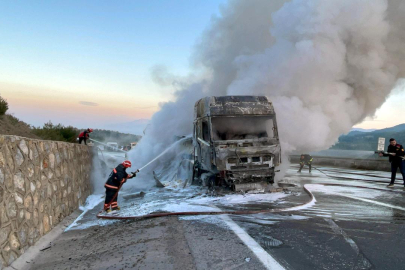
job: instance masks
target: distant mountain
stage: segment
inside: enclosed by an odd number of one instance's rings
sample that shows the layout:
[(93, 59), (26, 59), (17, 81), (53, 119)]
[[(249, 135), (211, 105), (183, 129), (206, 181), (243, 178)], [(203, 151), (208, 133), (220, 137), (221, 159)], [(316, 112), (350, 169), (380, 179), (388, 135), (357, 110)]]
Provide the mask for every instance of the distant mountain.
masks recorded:
[(345, 135), (340, 136), (337, 143), (330, 149), (351, 150), (359, 150), (372, 151), (377, 150), (378, 138), (381, 137), (386, 138), (385, 148), (388, 146), (390, 138), (395, 138), (399, 144), (405, 144), (405, 124), (401, 124), (396, 126), (388, 128), (366, 132), (356, 130), (352, 131)]
[(95, 130), (91, 133), (90, 138), (96, 141), (104, 143), (111, 142), (116, 142), (120, 146), (124, 145), (128, 145), (133, 142), (138, 142), (141, 138), (141, 136), (132, 134), (129, 134), (121, 132), (111, 130), (95, 129), (93, 129)]
[(351, 131), (366, 132), (371, 132), (377, 130), (375, 129), (370, 129), (356, 128), (352, 128)]
[(402, 124), (392, 127), (379, 130), (377, 130), (375, 131), (382, 132), (404, 132), (405, 130), (405, 123), (403, 124)]
[(147, 126), (149, 122), (149, 119), (138, 119), (130, 122), (118, 123), (117, 123), (105, 125), (103, 128), (111, 130), (119, 131), (119, 132), (132, 134), (137, 135), (142, 135), (143, 137), (143, 132)]

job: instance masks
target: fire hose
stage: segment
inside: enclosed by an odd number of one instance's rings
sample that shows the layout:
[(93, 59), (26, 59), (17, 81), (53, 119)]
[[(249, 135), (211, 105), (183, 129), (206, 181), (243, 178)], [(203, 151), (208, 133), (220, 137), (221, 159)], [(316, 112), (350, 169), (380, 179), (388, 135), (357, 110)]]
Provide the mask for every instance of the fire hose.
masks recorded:
[[(133, 175), (139, 172), (154, 162), (170, 150), (176, 145), (185, 140), (189, 139), (189, 137), (184, 137), (184, 138), (176, 142), (169, 147), (156, 157), (150, 161), (145, 165), (139, 169), (132, 173)], [(121, 188), (125, 181), (122, 181), (119, 186), (116, 192), (111, 200), (109, 204), (111, 205), (112, 202), (116, 199)], [(100, 218), (99, 216), (103, 211), (102, 209), (97, 216), (99, 218)], [(103, 143), (93, 140), (94, 141), (103, 144)]]
[[(282, 212), (287, 211), (292, 208), (296, 208), (304, 206), (311, 203), (315, 199), (312, 193), (304, 186), (304, 189), (310, 197), (309, 201), (301, 205), (282, 209), (277, 209), (255, 210), (250, 210), (228, 211), (220, 211), (222, 212), (214, 211), (190, 212), (174, 212), (158, 213), (148, 214), (140, 216), (111, 216), (101, 215), (102, 211), (97, 214), (97, 218), (104, 219), (115, 219), (119, 220), (128, 219), (142, 219), (162, 217), (169, 216), (179, 216), (202, 215), (221, 215), (226, 214), (241, 215), (250, 214), (269, 213)], [(115, 196), (113, 200), (117, 197)], [(122, 183), (120, 187), (121, 189)], [(118, 190), (116, 194), (118, 194)]]
[[(252, 210), (220, 211), (203, 211), (199, 212), (195, 211), (181, 212), (175, 212), (155, 213), (137, 216), (111, 216), (101, 215), (104, 211), (100, 211), (97, 215), (97, 218), (103, 219), (124, 220), (136, 220), (152, 218), (171, 216), (184, 216), (207, 215), (222, 215), (226, 214), (233, 215), (247, 215), (254, 214), (271, 213), (290, 212), (298, 210), (310, 205), (316, 201), (314, 196), (310, 190), (304, 184), (303, 188), (305, 192), (309, 195), (309, 200), (302, 204), (295, 206), (284, 208), (274, 209)], [(325, 183), (317, 183), (317, 185), (329, 186), (346, 187), (374, 190), (391, 192), (402, 193), (402, 191), (390, 190), (385, 189), (368, 187), (360, 186), (337, 184)], [(118, 190), (116, 194), (118, 195)], [(117, 197), (115, 196), (113, 200)], [(120, 187), (121, 189), (122, 183)]]
[[(144, 215), (136, 216), (112, 216), (102, 215), (103, 210), (98, 213), (96, 217), (102, 219), (125, 220), (136, 220), (169, 216), (184, 216), (207, 215), (222, 215), (226, 214), (233, 215), (245, 215), (267, 213), (271, 213), (290, 212), (295, 211), (316, 202), (315, 198), (311, 191), (304, 184), (303, 188), (305, 192), (309, 195), (309, 200), (299, 205), (285, 208), (274, 209), (252, 210), (245, 210), (223, 211), (194, 211), (176, 212), (154, 213)], [(383, 191), (390, 192), (401, 192), (403, 191), (390, 190), (378, 188), (360, 186), (350, 185), (337, 184), (325, 183), (317, 183), (318, 185), (329, 186), (348, 187), (364, 189)], [(149, 165), (155, 161), (173, 147), (173, 145), (158, 156), (141, 168), (136, 171), (138, 172), (142, 170)], [(111, 202), (117, 198), (119, 190), (120, 190), (124, 182), (124, 180), (120, 185)], [(314, 167), (314, 168), (322, 173), (328, 177), (335, 178), (325, 173), (319, 169)]]

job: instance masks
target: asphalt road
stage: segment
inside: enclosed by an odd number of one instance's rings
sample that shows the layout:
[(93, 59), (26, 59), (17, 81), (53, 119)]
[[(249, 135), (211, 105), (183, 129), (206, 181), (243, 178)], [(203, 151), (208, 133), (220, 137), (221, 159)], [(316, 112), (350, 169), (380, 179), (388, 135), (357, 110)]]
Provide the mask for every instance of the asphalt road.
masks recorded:
[[(402, 187), (402, 181), (397, 180), (397, 186), (393, 189), (385, 188), (388, 181), (388, 172), (361, 171), (333, 168), (318, 168), (323, 172), (318, 171), (297, 173), (295, 167), (291, 167), (283, 181), (291, 185), (283, 196), (271, 202), (260, 201), (239, 204), (234, 207), (228, 204), (225, 209), (250, 209), (283, 208), (300, 205), (309, 201), (309, 195), (302, 190), (304, 185), (310, 190), (316, 199), (316, 203), (291, 212), (237, 216), (231, 215), (192, 217), (165, 217), (145, 220), (112, 222), (96, 220), (94, 216), (101, 206), (87, 212), (77, 224), (52, 242), (52, 247), (42, 252), (33, 260), (27, 263), (27, 269), (405, 269), (405, 192)], [(149, 205), (148, 197), (144, 197), (131, 202), (128, 206)], [(352, 185), (351, 187), (328, 186), (324, 184)], [(170, 197), (170, 191), (165, 191), (164, 196)], [(213, 206), (214, 202), (210, 201), (208, 206)], [(366, 189), (358, 187), (374, 188)]]

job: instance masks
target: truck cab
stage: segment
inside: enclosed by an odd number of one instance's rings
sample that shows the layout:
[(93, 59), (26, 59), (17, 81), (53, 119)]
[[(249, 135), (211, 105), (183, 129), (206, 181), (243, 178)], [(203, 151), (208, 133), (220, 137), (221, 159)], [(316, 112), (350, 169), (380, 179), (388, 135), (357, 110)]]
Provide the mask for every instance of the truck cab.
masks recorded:
[(237, 191), (239, 187), (258, 183), (274, 184), (275, 169), (281, 162), (281, 151), (277, 129), (276, 115), (272, 103), (264, 96), (221, 96), (219, 97), (206, 97), (196, 102), (194, 113), (194, 130), (193, 135), (194, 159), (193, 182), (205, 185), (226, 185)]

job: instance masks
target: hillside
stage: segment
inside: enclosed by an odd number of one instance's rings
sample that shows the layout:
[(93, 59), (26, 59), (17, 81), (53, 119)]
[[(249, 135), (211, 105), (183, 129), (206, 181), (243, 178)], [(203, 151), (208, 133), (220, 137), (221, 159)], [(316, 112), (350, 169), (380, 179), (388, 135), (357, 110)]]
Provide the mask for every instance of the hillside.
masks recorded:
[(13, 116), (8, 114), (4, 114), (6, 115), (0, 115), (0, 135), (15, 135), (23, 137), (38, 139), (41, 138), (36, 135), (33, 132), (29, 125)]
[[(75, 143), (77, 142), (77, 137), (82, 130), (72, 126), (65, 126), (61, 124), (54, 125), (50, 120), (41, 127), (33, 127), (10, 114), (7, 114), (9, 107), (7, 100), (0, 96), (0, 135), (13, 135), (30, 138), (46, 140), (61, 141)], [(115, 131), (99, 129), (94, 129), (94, 131), (90, 137), (102, 142), (116, 142), (120, 145), (128, 145), (133, 142), (138, 142), (142, 136), (123, 133)], [(129, 127), (146, 125), (147, 121), (142, 119), (127, 124), (123, 126), (131, 126)]]
[(339, 137), (338, 143), (331, 147), (331, 149), (350, 150), (356, 150), (375, 151), (377, 148), (377, 142), (379, 137), (383, 137), (386, 138), (386, 147), (388, 146), (390, 138), (395, 138), (399, 144), (405, 144), (405, 124), (401, 124), (396, 126), (388, 128), (372, 131), (370, 132), (352, 131), (346, 135), (343, 135)]
[[(62, 125), (53, 125), (51, 122), (47, 123), (42, 127), (33, 127), (11, 115), (5, 114), (7, 115), (0, 115), (0, 135), (13, 135), (36, 139), (60, 141), (70, 142), (74, 143), (81, 130), (70, 126), (66, 127)], [(136, 142), (140, 140), (141, 136), (137, 135), (121, 133), (119, 132), (108, 130), (95, 129), (89, 137), (102, 142), (107, 142), (111, 141), (116, 142), (120, 145), (127, 145), (132, 142)]]

